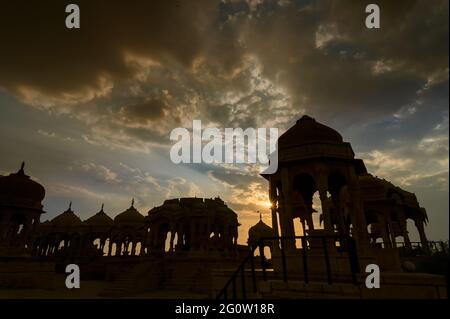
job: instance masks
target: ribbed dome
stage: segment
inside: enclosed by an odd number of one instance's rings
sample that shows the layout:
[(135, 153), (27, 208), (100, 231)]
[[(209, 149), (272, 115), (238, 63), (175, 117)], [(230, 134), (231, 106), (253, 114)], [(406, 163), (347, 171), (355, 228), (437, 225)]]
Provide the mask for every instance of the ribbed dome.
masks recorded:
[(267, 237), (273, 237), (273, 232), (272, 228), (263, 222), (261, 216), (260, 217), (260, 221), (249, 229), (249, 233), (248, 244), (250, 245), (256, 243), (260, 238)]
[(131, 207), (126, 210), (115, 217), (114, 220), (115, 223), (125, 224), (134, 223), (142, 223), (144, 220), (144, 216), (137, 211), (134, 206), (134, 201), (133, 199)]
[(80, 218), (72, 211), (71, 207), (71, 203), (70, 202), (69, 208), (64, 212), (57, 216), (52, 220), (51, 221), (51, 226), (65, 227), (70, 226), (76, 226), (81, 224), (82, 222)]
[(89, 226), (106, 227), (112, 226), (114, 222), (113, 219), (106, 214), (103, 209), (103, 205), (102, 204), (101, 210), (93, 216), (84, 221), (85, 224)]
[(306, 144), (313, 143), (325, 143), (338, 144), (343, 143), (343, 138), (338, 132), (331, 128), (315, 121), (315, 119), (305, 115), (296, 122), (297, 123), (279, 137), (278, 142), (278, 146), (280, 149), (285, 148)]
[(36, 182), (30, 179), (30, 177), (24, 173), (24, 162), (17, 173), (12, 173), (9, 175), (0, 177), (0, 202), (4, 204), (26, 207), (41, 209), (42, 207), (41, 201), (45, 198), (45, 190), (43, 186)]

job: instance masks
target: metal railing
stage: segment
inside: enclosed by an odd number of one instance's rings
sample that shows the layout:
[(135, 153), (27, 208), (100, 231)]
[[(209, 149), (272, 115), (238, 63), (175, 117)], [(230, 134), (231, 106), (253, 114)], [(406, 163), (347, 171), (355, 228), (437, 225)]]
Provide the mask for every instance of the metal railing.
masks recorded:
[[(216, 298), (226, 300), (230, 297), (235, 300), (239, 296), (243, 299), (247, 299), (248, 293), (257, 293), (257, 271), (259, 280), (268, 281), (268, 270), (269, 263), (265, 256), (264, 251), (265, 244), (272, 244), (272, 257), (271, 255), (272, 270), (270, 273), (274, 279), (279, 277), (279, 271), (275, 271), (273, 266), (274, 262), (274, 252), (279, 250), (279, 256), (281, 260), (281, 277), (284, 282), (288, 282), (289, 275), (288, 270), (288, 260), (292, 261), (294, 258), (298, 258), (301, 266), (296, 269), (289, 268), (291, 272), (295, 272), (295, 280), (301, 279), (306, 284), (310, 282), (311, 278), (311, 273), (308, 260), (312, 251), (319, 251), (323, 253), (323, 265), (325, 266), (326, 280), (327, 284), (333, 284), (334, 281), (330, 259), (330, 248), (338, 252), (348, 255), (348, 261), (352, 283), (356, 285), (358, 284), (357, 274), (361, 272), (355, 242), (353, 238), (349, 236), (333, 235), (326, 235), (322, 236), (303, 236), (281, 237), (269, 237), (261, 238), (256, 245), (250, 246), (250, 251), (217, 295)], [(296, 240), (300, 240), (301, 244), (301, 248), (292, 247), (291, 249), (286, 249), (286, 241), (294, 241), (294, 245)], [(251, 280), (250, 290), (249, 292), (245, 280)], [(258, 248), (260, 253), (259, 258), (256, 258), (255, 253)], [(258, 261), (260, 268), (255, 267)], [(289, 258), (285, 257), (289, 252)], [(245, 273), (250, 271), (249, 276)], [(312, 243), (315, 243), (314, 247), (312, 247)], [(293, 250), (294, 254), (290, 254)]]
[(402, 241), (400, 242), (396, 242), (392, 245), (393, 244), (387, 244), (381, 241), (382, 242), (372, 243), (371, 245), (372, 247), (385, 248), (396, 248), (399, 250), (400, 256), (404, 257), (411, 256), (426, 256), (438, 254), (442, 254), (449, 255), (448, 246), (448, 242), (438, 241), (428, 241), (425, 245), (421, 242), (406, 242)]

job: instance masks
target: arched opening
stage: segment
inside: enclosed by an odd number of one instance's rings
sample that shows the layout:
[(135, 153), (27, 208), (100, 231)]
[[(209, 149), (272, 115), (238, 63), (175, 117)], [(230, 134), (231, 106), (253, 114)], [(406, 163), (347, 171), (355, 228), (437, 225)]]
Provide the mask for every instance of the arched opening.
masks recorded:
[(175, 234), (173, 242), (174, 248), (176, 248), (178, 244), (178, 232), (175, 232)]
[(61, 240), (59, 243), (58, 247), (58, 251), (63, 251), (65, 247), (65, 240)]
[(104, 253), (101, 255), (105, 256), (108, 256), (108, 254), (110, 246), (110, 238), (107, 238), (105, 241), (102, 253)]
[(172, 232), (170, 231), (169, 230), (166, 234), (165, 242), (164, 247), (164, 251), (166, 252), (170, 252), (171, 250), (171, 240)]
[(317, 190), (316, 184), (312, 176), (306, 173), (302, 173), (295, 176), (294, 175), (292, 191), (293, 190), (292, 198), (293, 214), (293, 218), (299, 218), (301, 230), (294, 225), (294, 229), (297, 234), (306, 234), (310, 230), (314, 230), (316, 226), (314, 220), (313, 212), (316, 212), (314, 205), (314, 200), (313, 195)]
[(312, 196), (312, 206), (313, 210), (317, 213), (312, 216), (313, 221), (314, 229), (324, 229), (323, 225), (322, 206), (319, 193), (318, 191), (315, 191)]
[(419, 232), (418, 231), (414, 221), (410, 218), (409, 218), (406, 220), (407, 224), (408, 234), (411, 241), (412, 242), (419, 242), (420, 240)]
[(339, 233), (344, 235), (348, 233), (348, 229), (346, 221), (349, 216), (348, 215), (349, 210), (348, 205), (347, 180), (343, 174), (339, 172), (331, 172), (328, 177), (328, 189), (327, 196), (330, 216), (333, 229), (336, 229)]
[(126, 248), (125, 255), (130, 256), (128, 255), (132, 255), (133, 243), (131, 240), (129, 240), (127, 245)]
[(141, 254), (142, 245), (140, 241), (136, 243), (135, 246), (135, 255), (138, 256)]
[(95, 248), (96, 249), (100, 249), (101, 243), (101, 242), (100, 238), (95, 238), (97, 239), (93, 240), (92, 244)]
[(20, 235), (22, 232), (24, 228), (24, 224), (20, 224), (17, 231), (17, 235)]
[(380, 246), (379, 244), (383, 242), (383, 226), (381, 222), (382, 221), (379, 216), (381, 214), (376, 211), (372, 209), (368, 209), (370, 210), (365, 211), (365, 218), (367, 227), (367, 231), (369, 235), (369, 239), (370, 243), (374, 246)]
[(111, 247), (111, 254), (109, 255), (113, 256), (116, 256), (117, 252), (117, 244), (116, 242), (112, 242)]

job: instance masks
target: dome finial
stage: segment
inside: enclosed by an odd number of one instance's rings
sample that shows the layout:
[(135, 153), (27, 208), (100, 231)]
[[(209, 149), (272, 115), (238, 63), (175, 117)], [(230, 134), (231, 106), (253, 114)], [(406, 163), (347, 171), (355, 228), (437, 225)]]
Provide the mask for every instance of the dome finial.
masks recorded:
[(73, 201), (70, 201), (68, 210), (70, 211), (71, 210), (72, 202)]
[(101, 210), (99, 211), (103, 212), (104, 208), (104, 203), (102, 203), (101, 208)]
[(134, 198), (132, 198), (131, 207), (134, 207)]
[(22, 161), (21, 166), (17, 173), (17, 174), (21, 174), (24, 175), (24, 169), (25, 163), (26, 162)]
[(262, 213), (260, 211), (256, 211), (259, 213), (260, 217), (260, 221), (262, 221)]

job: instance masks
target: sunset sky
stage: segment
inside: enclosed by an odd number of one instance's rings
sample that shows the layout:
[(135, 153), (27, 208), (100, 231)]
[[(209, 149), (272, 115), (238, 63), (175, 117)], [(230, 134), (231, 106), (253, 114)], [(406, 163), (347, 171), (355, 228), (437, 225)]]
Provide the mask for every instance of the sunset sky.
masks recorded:
[[(339, 131), (372, 173), (416, 194), (421, 205), (427, 209), (430, 222), (426, 230), (430, 240), (447, 240), (449, 235), (449, 206), (448, 183), (449, 168), (448, 59), (448, 0), (373, 1), (381, 8), (381, 29), (367, 29), (364, 25), (366, 1), (248, 0), (212, 1), (9, 1), (0, 7), (0, 176), (18, 170), (22, 161), (26, 162), (25, 172), (46, 187), (43, 222), (67, 209), (69, 201), (73, 201), (73, 209), (83, 219), (93, 215), (105, 202), (105, 211), (112, 217), (129, 207), (132, 197), (142, 215), (168, 198), (192, 196), (203, 197), (221, 197), (239, 215), (241, 244), (246, 240), (248, 228), (259, 220), (258, 210), (262, 212), (264, 221), (269, 224), (268, 185), (254, 165), (173, 164), (170, 160), (170, 131), (177, 127), (191, 128), (193, 120), (201, 120), (205, 126), (226, 127), (278, 127), (281, 134), (305, 113)], [(65, 29), (65, 5), (77, 3), (81, 10), (81, 30)], [(417, 239), (413, 228), (412, 238)]]

